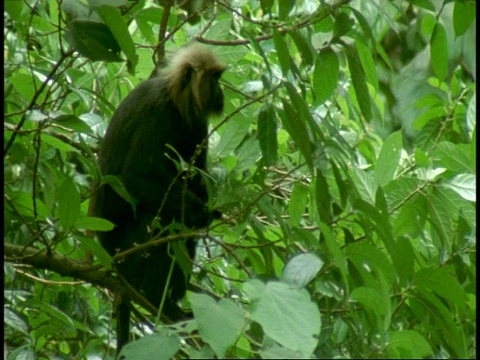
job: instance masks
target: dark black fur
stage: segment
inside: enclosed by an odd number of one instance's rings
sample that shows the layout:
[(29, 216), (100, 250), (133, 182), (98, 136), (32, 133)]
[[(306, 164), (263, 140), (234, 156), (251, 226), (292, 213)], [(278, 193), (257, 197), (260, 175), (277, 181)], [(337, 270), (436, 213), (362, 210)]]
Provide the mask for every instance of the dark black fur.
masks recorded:
[[(202, 111), (198, 112), (198, 106), (192, 96), (182, 110), (189, 118), (183, 118), (170, 93), (171, 82), (166, 81), (162, 76), (143, 82), (126, 97), (115, 112), (100, 147), (99, 156), (99, 165), (102, 175), (115, 175), (119, 177), (128, 191), (137, 201), (135, 216), (130, 204), (120, 197), (110, 185), (103, 185), (96, 191), (92, 200), (92, 215), (107, 219), (117, 226), (110, 232), (100, 232), (98, 236), (103, 247), (112, 255), (147, 241), (150, 237), (147, 228), (157, 214), (168, 188), (179, 172), (173, 160), (178, 160), (178, 155), (166, 146), (171, 146), (188, 163), (193, 156), (198, 146), (207, 136), (207, 116), (211, 113), (220, 113), (223, 108), (223, 95), (217, 80), (223, 70), (214, 69), (211, 73), (204, 72), (202, 76)], [(167, 245), (160, 245), (132, 255), (115, 265), (117, 270), (132, 286), (145, 295), (152, 304), (158, 307), (164, 290), (171, 260), (167, 252)], [(207, 226), (211, 215), (206, 206), (208, 198), (206, 188), (201, 176), (193, 172), (187, 176), (187, 194), (182, 197), (186, 173), (179, 177), (171, 189), (160, 213), (160, 222), (163, 227), (181, 220), (187, 228), (199, 228)], [(174, 268), (164, 312), (167, 317), (173, 320), (180, 318), (182, 314), (175, 302), (185, 295), (187, 280), (181, 268), (176, 264)], [(117, 327), (117, 352), (129, 341), (129, 302), (117, 299), (116, 309)], [(181, 89), (197, 85), (192, 74), (196, 69), (183, 65)], [(206, 148), (196, 157), (195, 168), (206, 169)], [(184, 242), (190, 257), (194, 256), (195, 243), (191, 240)], [(182, 215), (182, 200), (185, 205)], [(204, 92), (207, 81), (208, 92)]]

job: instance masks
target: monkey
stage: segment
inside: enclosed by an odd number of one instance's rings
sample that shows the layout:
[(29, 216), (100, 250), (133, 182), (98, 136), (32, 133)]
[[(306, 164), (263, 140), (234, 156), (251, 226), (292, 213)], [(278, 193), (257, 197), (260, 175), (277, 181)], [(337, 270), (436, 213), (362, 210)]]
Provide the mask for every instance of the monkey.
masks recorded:
[[(207, 227), (214, 213), (207, 208), (208, 196), (205, 183), (198, 172), (182, 173), (176, 164), (180, 160), (190, 162), (193, 158), (195, 168), (206, 171), (207, 148), (199, 145), (205, 143), (208, 133), (208, 117), (221, 114), (224, 106), (224, 97), (219, 80), (226, 67), (210, 50), (202, 45), (196, 43), (179, 49), (168, 62), (167, 66), (159, 71), (158, 75), (141, 83), (123, 100), (114, 113), (99, 148), (98, 163), (101, 176), (112, 175), (118, 177), (133, 200), (128, 202), (108, 184), (102, 183), (91, 197), (91, 214), (111, 221), (115, 226), (112, 231), (98, 232), (97, 236), (101, 244), (111, 256), (145, 242), (155, 235), (150, 230), (153, 219), (159, 219), (160, 227), (166, 227), (175, 222), (192, 229)], [(159, 307), (172, 260), (167, 243), (147, 248), (147, 252), (137, 252), (115, 264), (115, 269), (128, 283), (142, 294), (155, 306)], [(174, 266), (163, 312), (171, 321), (181, 319), (183, 314), (176, 302), (184, 296), (188, 279), (177, 261)], [(116, 299), (114, 309), (117, 322), (117, 355), (129, 339), (130, 302), (123, 299)], [(185, 241), (186, 252), (191, 259), (195, 253), (195, 241), (190, 239)]]

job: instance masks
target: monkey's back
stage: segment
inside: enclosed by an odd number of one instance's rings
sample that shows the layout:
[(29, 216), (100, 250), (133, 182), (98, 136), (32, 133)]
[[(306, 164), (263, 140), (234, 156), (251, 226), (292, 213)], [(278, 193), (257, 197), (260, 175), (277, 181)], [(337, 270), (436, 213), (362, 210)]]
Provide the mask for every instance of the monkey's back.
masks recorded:
[[(117, 226), (111, 231), (99, 233), (99, 238), (104, 248), (113, 256), (118, 250), (122, 251), (149, 240), (147, 227), (156, 215), (163, 201), (164, 205), (160, 214), (160, 224), (165, 227), (174, 221), (179, 222), (183, 219), (185, 227), (203, 227), (208, 225), (209, 213), (205, 205), (207, 198), (206, 188), (198, 174), (188, 179), (187, 192), (183, 193), (183, 180), (174, 161), (179, 161), (178, 155), (188, 163), (194, 154), (197, 147), (207, 136), (207, 124), (202, 119), (191, 126), (184, 120), (167, 95), (165, 85), (161, 79), (152, 79), (142, 83), (128, 95), (116, 110), (100, 147), (99, 156), (99, 164), (102, 175), (114, 175), (120, 178), (126, 189), (134, 198), (136, 202), (135, 214), (130, 204), (108, 185), (101, 186), (97, 192), (94, 202), (93, 211), (94, 215), (106, 218)], [(167, 244), (149, 248), (147, 252), (133, 254), (116, 266), (118, 270), (132, 286), (141, 291), (154, 305), (158, 305), (162, 295), (171, 261), (167, 251)], [(186, 280), (182, 270), (176, 265), (172, 278), (173, 282), (170, 297), (171, 303), (184, 296)], [(195, 166), (205, 170), (206, 149), (196, 159)], [(191, 258), (194, 254), (194, 241), (186, 241), (186, 247)], [(172, 304), (167, 303), (167, 313), (174, 318), (176, 309)], [(166, 192), (169, 196), (164, 201)]]

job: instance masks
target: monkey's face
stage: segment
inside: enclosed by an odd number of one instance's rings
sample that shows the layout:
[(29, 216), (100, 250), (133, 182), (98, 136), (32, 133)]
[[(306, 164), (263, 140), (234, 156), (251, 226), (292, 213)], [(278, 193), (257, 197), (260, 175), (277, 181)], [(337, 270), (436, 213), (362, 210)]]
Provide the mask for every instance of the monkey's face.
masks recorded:
[(200, 83), (199, 93), (201, 94), (201, 98), (204, 102), (202, 105), (207, 115), (210, 114), (219, 115), (223, 111), (224, 103), (224, 96), (220, 86), (219, 80), (223, 71), (208, 71), (203, 74), (203, 78)]

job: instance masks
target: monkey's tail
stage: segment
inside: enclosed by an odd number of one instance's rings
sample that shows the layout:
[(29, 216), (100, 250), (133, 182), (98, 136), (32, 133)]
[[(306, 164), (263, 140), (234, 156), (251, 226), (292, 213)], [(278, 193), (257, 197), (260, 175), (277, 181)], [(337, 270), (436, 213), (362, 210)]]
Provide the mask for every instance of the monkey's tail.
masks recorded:
[(120, 299), (116, 302), (116, 307), (115, 311), (116, 313), (116, 317), (117, 325), (116, 323), (117, 333), (117, 357), (124, 345), (128, 343), (129, 339), (130, 314), (130, 302)]

